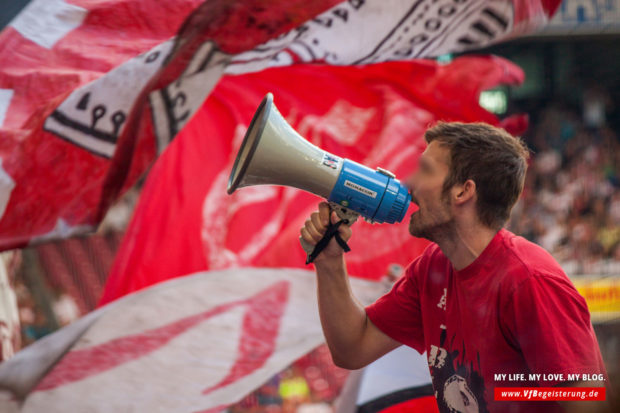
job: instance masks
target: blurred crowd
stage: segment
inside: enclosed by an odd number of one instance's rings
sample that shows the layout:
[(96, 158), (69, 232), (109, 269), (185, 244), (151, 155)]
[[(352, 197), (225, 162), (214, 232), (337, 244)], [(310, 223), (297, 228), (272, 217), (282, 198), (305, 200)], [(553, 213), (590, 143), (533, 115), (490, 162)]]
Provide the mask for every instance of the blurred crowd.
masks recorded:
[(17, 301), (19, 319), (19, 323), (21, 327), (21, 335), (20, 339), (22, 348), (41, 338), (57, 329), (65, 326), (76, 320), (81, 316), (74, 298), (60, 288), (48, 291), (49, 297), (43, 298), (49, 301), (49, 307), (41, 303), (41, 296), (38, 301), (35, 298), (36, 294), (31, 287), (27, 286), (23, 278), (16, 278), (14, 288)]
[(515, 207), (509, 226), (512, 231), (541, 245), (555, 257), (569, 276), (584, 275), (620, 275), (620, 182), (620, 144), (617, 133), (605, 124), (601, 119), (586, 113), (581, 115), (560, 105), (550, 107), (544, 111), (525, 139), (532, 151), (531, 160), (523, 196)]

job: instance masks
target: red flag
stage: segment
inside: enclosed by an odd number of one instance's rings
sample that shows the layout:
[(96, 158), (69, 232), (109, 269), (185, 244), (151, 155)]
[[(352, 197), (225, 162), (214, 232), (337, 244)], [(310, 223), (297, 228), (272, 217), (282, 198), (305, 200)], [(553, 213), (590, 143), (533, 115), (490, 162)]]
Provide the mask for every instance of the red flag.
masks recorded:
[[(233, 266), (297, 267), (304, 266), (305, 254), (298, 244), (299, 230), (319, 200), (316, 196), (291, 188), (264, 186), (243, 188), (229, 197), (226, 193), (226, 183), (239, 145), (258, 102), (266, 92), (273, 91), (278, 108), (295, 129), (313, 143), (334, 154), (357, 161), (372, 167), (381, 166), (403, 178), (413, 171), (418, 156), (424, 148), (422, 134), (428, 125), (437, 120), (484, 121), (498, 125), (498, 119), (478, 105), (479, 91), (503, 83), (517, 84), (523, 80), (523, 73), (519, 68), (503, 59), (492, 57), (464, 57), (446, 65), (430, 61), (390, 63), (358, 67), (300, 66), (268, 70), (254, 74), (224, 77), (205, 104), (152, 169), (108, 280), (102, 303), (163, 280), (201, 270), (227, 268)], [(421, 252), (426, 243), (411, 237), (407, 232), (408, 218), (396, 225), (373, 225), (362, 222), (354, 224), (355, 235), (350, 244), (353, 250), (347, 257), (350, 273), (362, 277), (378, 279), (390, 263), (404, 264)]]
[[(196, 1), (158, 2), (150, 0), (87, 1), (33, 0), (0, 36), (0, 250), (94, 230), (112, 202), (138, 179), (168, 142), (186, 125), (223, 73), (243, 73), (296, 63), (322, 62), (339, 65), (360, 64), (425, 57), (484, 46), (533, 29), (543, 23), (560, 0), (476, 0), (442, 3), (429, 0), (407, 0), (221, 1)], [(183, 21), (176, 37), (170, 38)]]

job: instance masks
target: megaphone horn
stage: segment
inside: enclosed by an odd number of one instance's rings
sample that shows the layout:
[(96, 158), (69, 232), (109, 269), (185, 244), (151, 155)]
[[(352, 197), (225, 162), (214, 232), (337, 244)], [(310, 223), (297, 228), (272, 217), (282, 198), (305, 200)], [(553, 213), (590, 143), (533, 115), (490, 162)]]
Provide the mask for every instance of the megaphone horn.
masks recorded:
[(279, 112), (273, 103), (273, 96), (270, 92), (262, 101), (252, 120), (239, 151), (230, 176), (227, 191), (231, 195), (236, 189), (248, 186), (265, 184), (291, 186), (328, 198), (338, 178), (343, 160), (320, 149), (303, 138), (290, 126)]
[(239, 188), (256, 185), (268, 184), (295, 187), (315, 194), (327, 199), (342, 219), (356, 220), (358, 213), (371, 222), (399, 222), (404, 218), (411, 199), (408, 189), (398, 181), (393, 174), (380, 168), (374, 170), (353, 161), (336, 156), (313, 145), (297, 133), (285, 120), (273, 103), (273, 95), (269, 92), (262, 101), (251, 122), (238, 153), (229, 178), (227, 191), (229, 195)]

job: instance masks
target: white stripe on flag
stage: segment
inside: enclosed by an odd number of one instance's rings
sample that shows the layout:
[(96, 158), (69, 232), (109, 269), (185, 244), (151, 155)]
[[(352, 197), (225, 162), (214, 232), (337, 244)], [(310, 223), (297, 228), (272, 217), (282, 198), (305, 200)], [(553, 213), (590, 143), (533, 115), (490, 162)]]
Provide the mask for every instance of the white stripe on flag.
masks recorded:
[(10, 105), (11, 100), (14, 94), (14, 91), (10, 89), (0, 89), (0, 127), (3, 125), (6, 114)]
[(0, 157), (0, 219), (1, 219), (5, 211), (9, 201), (11, 193), (15, 186), (15, 182), (2, 166), (2, 160)]
[(69, 4), (61, 0), (34, 0), (23, 9), (21, 13), (9, 24), (16, 30), (26, 38), (45, 48), (50, 49), (60, 40), (73, 30), (81, 25), (89, 11), (81, 7)]

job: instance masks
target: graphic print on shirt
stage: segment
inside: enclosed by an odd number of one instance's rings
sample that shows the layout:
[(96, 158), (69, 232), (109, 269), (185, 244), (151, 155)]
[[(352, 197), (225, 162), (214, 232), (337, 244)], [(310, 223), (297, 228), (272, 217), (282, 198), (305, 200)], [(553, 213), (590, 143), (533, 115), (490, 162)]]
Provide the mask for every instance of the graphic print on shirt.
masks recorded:
[(444, 288), (443, 290), (443, 294), (437, 306), (445, 311), (446, 310), (447, 294), (447, 288)]
[(447, 330), (442, 325), (439, 347), (432, 345), (428, 351), (428, 361), (438, 406), (441, 412), (460, 413), (479, 413), (488, 412), (487, 406), (484, 396), (485, 388), (483, 379), (480, 373), (480, 355), (476, 353), (478, 371), (476, 371), (473, 361), (468, 366), (465, 360), (466, 351), (463, 343), (461, 350), (454, 350), (455, 335), (447, 346)]

